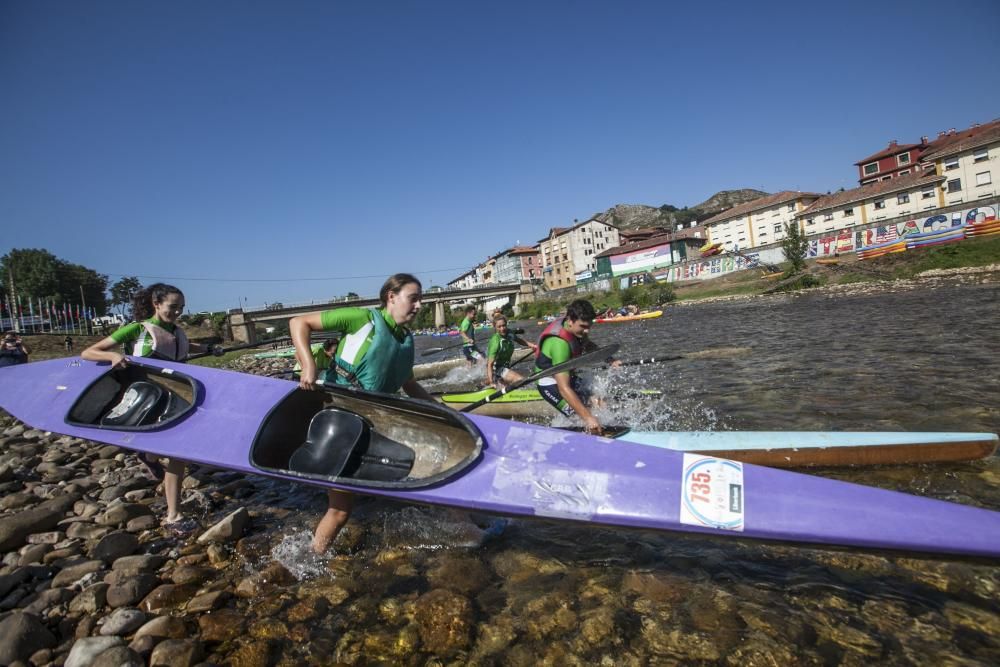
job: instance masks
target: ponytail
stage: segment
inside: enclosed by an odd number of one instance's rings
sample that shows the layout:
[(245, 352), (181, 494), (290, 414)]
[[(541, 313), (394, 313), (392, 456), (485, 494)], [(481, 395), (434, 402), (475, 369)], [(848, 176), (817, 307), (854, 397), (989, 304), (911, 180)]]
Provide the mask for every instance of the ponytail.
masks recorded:
[(168, 295), (173, 294), (179, 294), (183, 296), (182, 291), (172, 285), (161, 283), (155, 283), (140, 290), (133, 295), (132, 300), (132, 316), (134, 321), (140, 322), (149, 319), (155, 315), (155, 304), (160, 303), (165, 300)]

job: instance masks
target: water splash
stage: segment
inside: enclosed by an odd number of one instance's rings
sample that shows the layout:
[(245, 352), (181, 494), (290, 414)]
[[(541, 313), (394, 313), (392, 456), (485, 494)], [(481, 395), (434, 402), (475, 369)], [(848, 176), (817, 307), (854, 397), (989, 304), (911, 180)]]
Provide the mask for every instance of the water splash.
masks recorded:
[[(280, 563), (300, 581), (330, 574), (326, 566), (329, 556), (316, 554), (311, 547), (313, 534), (309, 531), (304, 529), (284, 535), (271, 550), (271, 558)], [(332, 547), (336, 549), (336, 542)]]

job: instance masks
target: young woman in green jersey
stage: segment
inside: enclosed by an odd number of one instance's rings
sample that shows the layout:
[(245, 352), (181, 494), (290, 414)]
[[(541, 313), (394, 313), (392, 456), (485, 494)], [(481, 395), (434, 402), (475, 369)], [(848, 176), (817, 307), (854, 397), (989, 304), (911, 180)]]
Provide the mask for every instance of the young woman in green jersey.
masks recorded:
[[(185, 334), (177, 322), (185, 307), (184, 295), (179, 289), (171, 285), (156, 282), (133, 295), (132, 312), (134, 321), (121, 327), (105, 338), (84, 350), (80, 356), (86, 360), (99, 362), (106, 361), (117, 367), (124, 367), (127, 363), (127, 356), (150, 357), (183, 362), (190, 352), (211, 351), (221, 354), (221, 348), (215, 347), (210, 350), (205, 346), (189, 343)], [(185, 461), (168, 458), (165, 469), (155, 456), (147, 455), (141, 458), (155, 478), (162, 478), (167, 506), (166, 525), (176, 529), (185, 529), (190, 522), (182, 522), (183, 517), (180, 512), (181, 486), (185, 470)]]
[[(377, 309), (348, 307), (303, 315), (290, 319), (289, 329), (296, 351), (296, 359), (301, 366), (300, 387), (304, 389), (316, 389), (317, 370), (310, 346), (310, 333), (322, 331), (339, 333), (340, 341), (326, 379), (372, 391), (394, 393), (401, 389), (412, 397), (428, 400), (434, 399), (413, 377), (414, 345), (412, 334), (406, 327), (415, 318), (421, 307), (422, 287), (418, 279), (409, 274), (399, 273), (389, 277), (380, 290), (381, 307)], [(351, 493), (329, 490), (328, 495), (328, 508), (315, 530), (312, 548), (318, 553), (324, 552), (346, 523), (353, 507), (353, 497)]]
[(487, 384), (500, 390), (507, 385), (523, 380), (523, 376), (510, 368), (511, 360), (516, 344), (531, 348), (537, 354), (539, 346), (524, 340), (509, 330), (507, 318), (501, 314), (494, 317), (493, 326), (495, 332), (489, 340), (487, 356), (486, 374)]

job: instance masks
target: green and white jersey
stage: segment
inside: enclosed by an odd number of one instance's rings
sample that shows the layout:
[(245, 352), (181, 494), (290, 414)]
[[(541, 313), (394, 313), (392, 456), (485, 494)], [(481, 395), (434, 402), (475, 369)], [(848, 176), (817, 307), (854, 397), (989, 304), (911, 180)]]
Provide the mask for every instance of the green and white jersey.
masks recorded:
[[(335, 331), (342, 335), (335, 359), (336, 366), (348, 374), (366, 390), (391, 393), (398, 391), (402, 384), (412, 376), (413, 358), (413, 341), (408, 329), (395, 323), (391, 316), (383, 309), (375, 310), (350, 307), (321, 312), (321, 325), (324, 331)], [(338, 381), (349, 384), (342, 374), (338, 374)]]
[(175, 325), (163, 322), (155, 317), (139, 322), (133, 322), (121, 327), (111, 334), (111, 338), (117, 343), (121, 345), (124, 353), (129, 355), (143, 357), (154, 357), (172, 360), (183, 361), (188, 355), (188, 342), (183, 330)]

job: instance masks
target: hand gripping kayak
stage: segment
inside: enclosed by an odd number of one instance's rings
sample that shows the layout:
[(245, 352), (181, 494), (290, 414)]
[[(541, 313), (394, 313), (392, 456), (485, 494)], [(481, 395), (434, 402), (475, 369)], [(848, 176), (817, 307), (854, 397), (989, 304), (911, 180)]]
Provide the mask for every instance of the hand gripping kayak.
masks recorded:
[(460, 412), (469, 412), (502, 396), (508, 392), (553, 375), (607, 360), (617, 352), (620, 346), (619, 344), (612, 344), (571, 359), (565, 362), (540, 371), (519, 381), (513, 383), (503, 389), (497, 391), (492, 394), (461, 409)]

